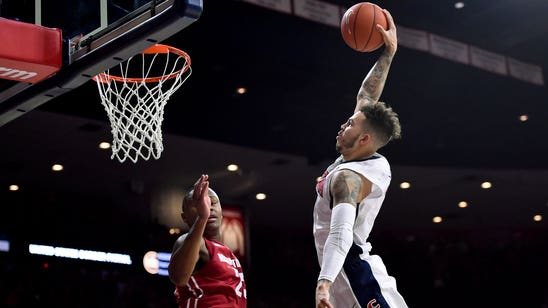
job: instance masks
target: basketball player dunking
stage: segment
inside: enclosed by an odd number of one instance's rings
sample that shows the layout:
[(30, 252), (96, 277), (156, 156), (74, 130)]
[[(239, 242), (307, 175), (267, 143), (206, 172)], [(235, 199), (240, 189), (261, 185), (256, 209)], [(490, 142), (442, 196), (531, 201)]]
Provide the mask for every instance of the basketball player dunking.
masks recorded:
[(377, 151), (393, 139), (400, 138), (400, 126), (398, 115), (389, 107), (379, 101), (397, 45), (396, 27), (390, 13), (384, 10), (388, 23), (388, 29), (376, 28), (382, 34), (385, 46), (381, 55), (362, 83), (357, 95), (357, 100), (353, 115), (343, 124), (336, 138), (336, 149), (341, 155), (326, 170), (317, 185), (317, 197), (314, 209), (314, 235), (317, 253), (321, 269), (316, 288), (316, 308), (347, 308), (354, 307), (381, 308), (408, 307), (397, 289), (395, 279), (388, 275), (380, 256), (370, 255), (371, 245), (367, 240), (384, 199), (391, 180), (391, 170), (387, 159)]

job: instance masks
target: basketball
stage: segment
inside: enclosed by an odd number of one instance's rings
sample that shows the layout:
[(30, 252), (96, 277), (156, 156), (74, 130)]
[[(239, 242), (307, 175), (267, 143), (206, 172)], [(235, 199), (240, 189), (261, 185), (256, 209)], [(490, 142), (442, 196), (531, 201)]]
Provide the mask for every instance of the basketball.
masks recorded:
[(379, 24), (386, 30), (388, 26), (387, 20), (382, 8), (375, 4), (368, 2), (362, 2), (354, 5), (347, 10), (342, 17), (340, 26), (342, 36), (346, 44), (353, 49), (359, 52), (371, 52), (381, 47), (384, 43), (382, 35), (376, 28), (376, 24)]

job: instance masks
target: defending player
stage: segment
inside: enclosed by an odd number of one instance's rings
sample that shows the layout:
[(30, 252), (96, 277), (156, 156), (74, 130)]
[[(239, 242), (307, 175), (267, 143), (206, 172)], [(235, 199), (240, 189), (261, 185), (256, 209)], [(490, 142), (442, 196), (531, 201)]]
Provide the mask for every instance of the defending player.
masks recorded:
[(227, 246), (221, 243), (221, 232), (222, 210), (219, 198), (215, 192), (209, 188), (208, 175), (202, 175), (193, 188), (186, 192), (183, 200), (181, 217), (190, 227), (189, 232), (180, 236), (175, 243), (168, 270), (170, 279), (176, 286), (175, 294), (179, 307), (212, 308), (245, 308), (247, 304), (246, 286), (242, 269), (239, 261)]

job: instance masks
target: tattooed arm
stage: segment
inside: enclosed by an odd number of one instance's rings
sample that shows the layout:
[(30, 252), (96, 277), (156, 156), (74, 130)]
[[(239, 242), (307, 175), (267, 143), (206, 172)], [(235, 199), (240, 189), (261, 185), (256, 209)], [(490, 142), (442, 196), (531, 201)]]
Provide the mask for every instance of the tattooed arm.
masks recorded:
[(335, 206), (341, 203), (349, 203), (355, 206), (360, 202), (371, 192), (372, 184), (371, 182), (362, 176), (355, 172), (347, 169), (341, 169), (334, 174), (330, 186), (330, 191), (333, 197), (333, 204)]
[(378, 101), (383, 90), (390, 66), (397, 49), (397, 30), (391, 15), (387, 10), (383, 10), (386, 16), (388, 26), (388, 30), (384, 30), (381, 26), (377, 25), (377, 29), (383, 36), (385, 46), (384, 50), (375, 64), (364, 79), (357, 95), (357, 101), (354, 113), (360, 110), (361, 106), (368, 103), (374, 103)]
[(320, 273), (317, 284), (316, 291), (316, 307), (326, 307), (331, 308), (329, 290), (331, 285), (342, 268), (347, 254), (353, 242), (353, 227), (356, 214), (356, 205), (366, 196), (371, 192), (372, 183), (353, 171), (347, 170), (340, 170), (335, 173), (330, 184), (330, 191), (333, 196), (333, 207), (329, 234), (324, 247)]

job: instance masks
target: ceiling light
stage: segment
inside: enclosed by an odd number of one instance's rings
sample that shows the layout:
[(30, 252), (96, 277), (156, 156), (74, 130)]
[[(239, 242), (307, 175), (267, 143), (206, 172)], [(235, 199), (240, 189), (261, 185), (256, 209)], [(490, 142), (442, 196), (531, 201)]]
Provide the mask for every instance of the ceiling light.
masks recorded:
[(256, 193), (256, 199), (258, 200), (262, 200), (266, 199), (266, 194), (262, 193), (258, 193), (257, 195)]
[(111, 147), (110, 143), (106, 142), (102, 142), (99, 144), (99, 148), (102, 149), (109, 149)]
[(411, 185), (409, 182), (403, 182), (401, 183), (400, 184), (400, 188), (403, 189), (409, 189)]
[(464, 7), (464, 3), (462, 2), (456, 2), (454, 5), (455, 8), (458, 9), (462, 9)]
[(144, 255), (143, 260), (143, 266), (148, 273), (153, 274), (158, 274), (159, 268), (159, 261), (157, 257), (157, 252), (153, 251), (149, 251)]
[(482, 188), (484, 189), (488, 189), (492, 187), (492, 184), (490, 182), (486, 181), (487, 182), (483, 182), (481, 185)]
[(524, 114), (525, 115), (521, 115), (519, 118), (520, 121), (522, 122), (526, 122), (528, 120), (528, 116)]
[(461, 201), (458, 203), (458, 207), (461, 208), (466, 208), (468, 205), (469, 204), (465, 201)]
[(170, 228), (169, 231), (170, 236), (171, 235), (178, 234), (182, 231), (178, 228)]
[(19, 190), (19, 186), (17, 185), (10, 185), (9, 188), (10, 191), (15, 191)]
[(442, 218), (441, 216), (437, 216), (433, 217), (432, 221), (435, 223), (441, 223), (443, 219)]
[(237, 88), (236, 92), (239, 94), (245, 94), (247, 91), (247, 89), (243, 87), (239, 87), (241, 88)]
[(52, 166), (52, 170), (55, 171), (61, 171), (65, 168), (60, 164), (55, 164)]
[(542, 221), (543, 218), (542, 215), (535, 215), (533, 218), (534, 221), (538, 222)]
[(234, 164), (230, 164), (227, 166), (227, 170), (233, 172), (237, 171), (239, 169), (238, 165)]

